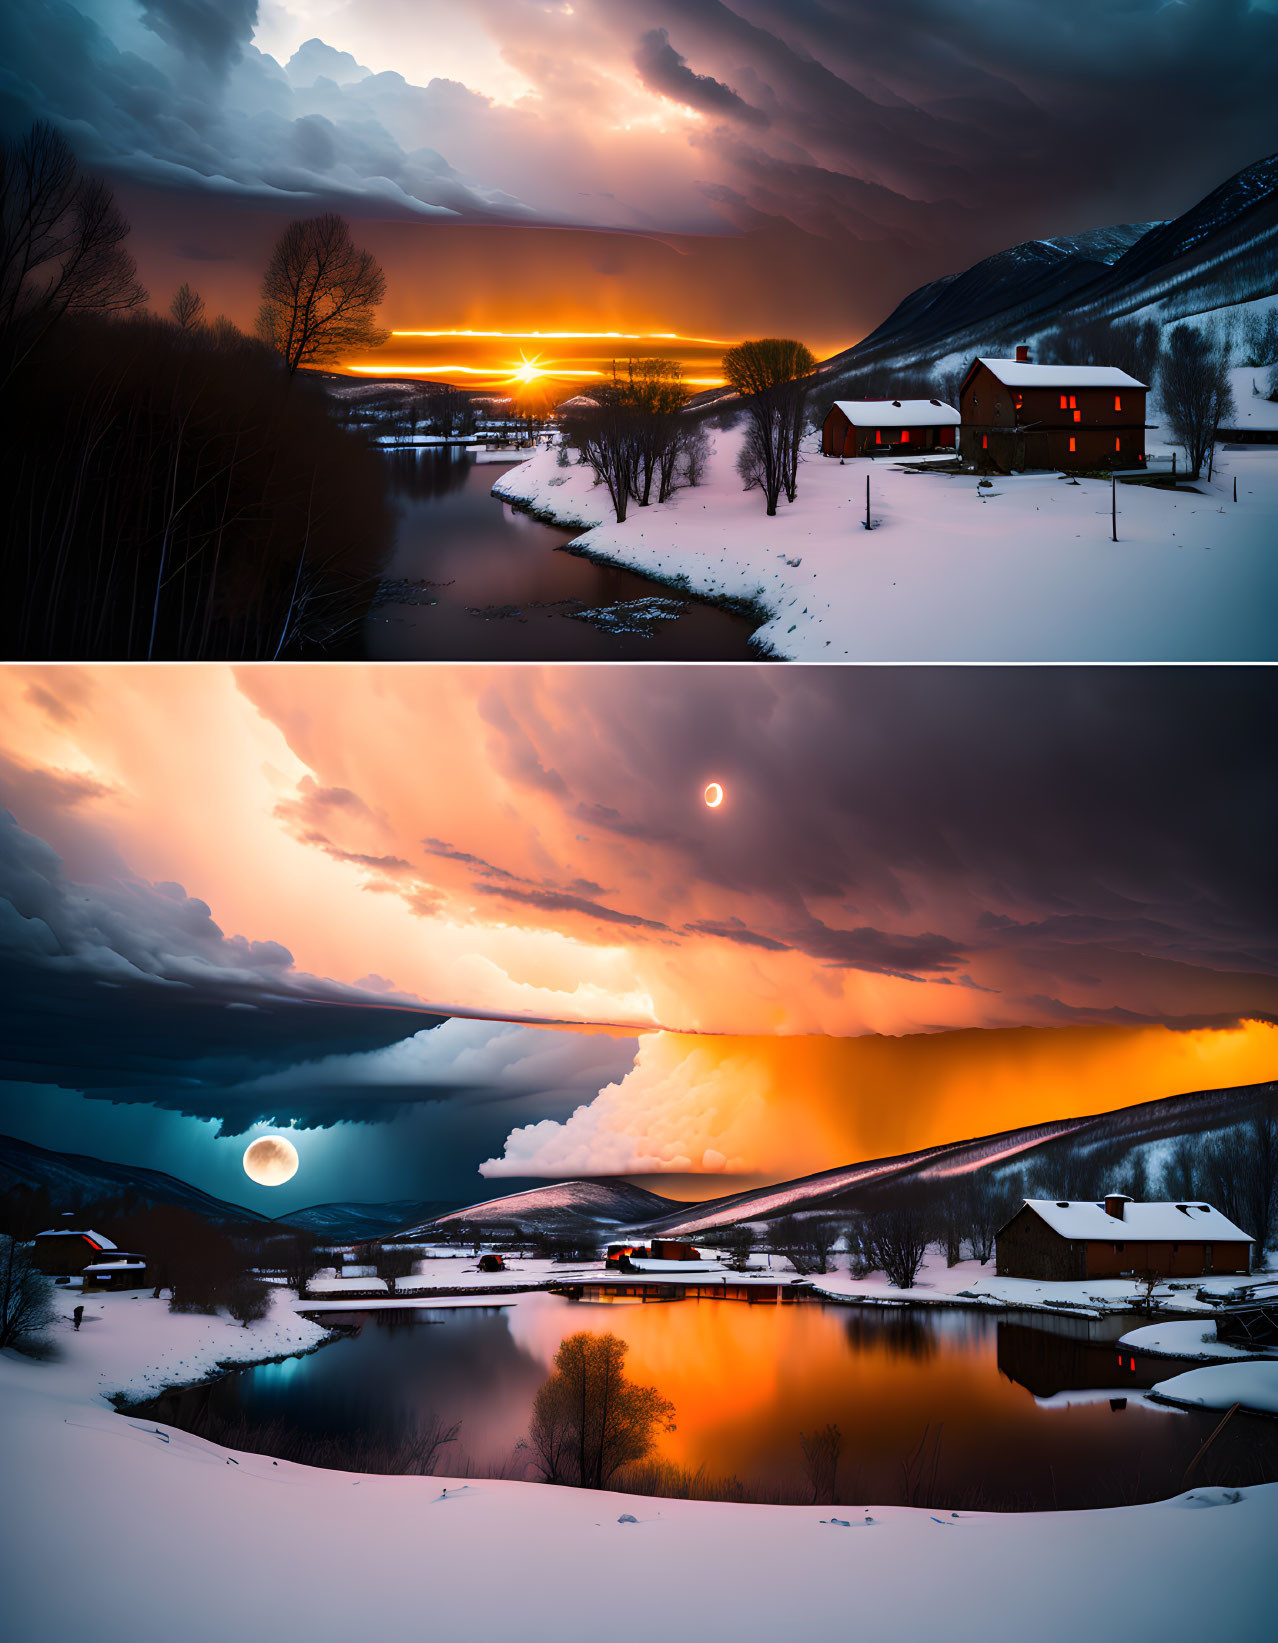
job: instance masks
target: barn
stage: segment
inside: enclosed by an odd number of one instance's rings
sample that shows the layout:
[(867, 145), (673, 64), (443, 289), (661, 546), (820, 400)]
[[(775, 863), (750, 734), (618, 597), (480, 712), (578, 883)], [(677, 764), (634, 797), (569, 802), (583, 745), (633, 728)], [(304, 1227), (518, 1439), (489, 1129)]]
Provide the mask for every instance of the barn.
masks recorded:
[(976, 358), (960, 388), (960, 455), (966, 465), (1006, 472), (1029, 469), (1102, 470), (1143, 467), (1145, 463), (1146, 386), (1117, 367), (1097, 365), (1042, 365), (1031, 362), (1027, 346), (1018, 346), (1015, 359)]
[(79, 1275), (89, 1263), (114, 1256), (117, 1247), (111, 1239), (91, 1229), (83, 1230), (56, 1228), (37, 1233), (33, 1243), (35, 1264), (40, 1271), (52, 1276), (66, 1277)]
[(925, 454), (938, 450), (954, 451), (961, 413), (937, 399), (890, 400), (870, 399), (834, 401), (822, 424), (822, 455), (838, 457)]
[(1099, 1201), (1027, 1200), (996, 1236), (996, 1272), (1001, 1276), (1057, 1280), (1091, 1279), (1152, 1272), (1167, 1277), (1196, 1277), (1211, 1274), (1249, 1273), (1252, 1238), (1211, 1205), (1199, 1202), (1137, 1202), (1114, 1192)]
[(116, 1251), (110, 1259), (88, 1263), (82, 1270), (82, 1289), (86, 1292), (93, 1290), (127, 1290), (147, 1287), (147, 1270), (145, 1257), (137, 1253)]

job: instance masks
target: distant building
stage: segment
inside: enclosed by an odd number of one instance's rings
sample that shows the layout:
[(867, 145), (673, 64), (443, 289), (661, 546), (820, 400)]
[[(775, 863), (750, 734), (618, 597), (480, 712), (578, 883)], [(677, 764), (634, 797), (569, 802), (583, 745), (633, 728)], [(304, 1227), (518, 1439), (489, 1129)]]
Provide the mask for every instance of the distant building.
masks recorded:
[(955, 450), (960, 412), (936, 399), (892, 400), (835, 400), (822, 425), (822, 455), (841, 457), (924, 454), (939, 450)]
[(96, 1231), (56, 1228), (41, 1232), (34, 1238), (34, 1261), (39, 1270), (51, 1276), (75, 1276), (80, 1274), (89, 1263), (114, 1256), (117, 1247), (111, 1239)]
[(652, 1239), (649, 1244), (610, 1244), (606, 1250), (605, 1265), (623, 1270), (640, 1270), (639, 1263), (644, 1263), (644, 1269), (653, 1269), (653, 1264), (672, 1265), (688, 1262), (702, 1262), (702, 1256), (693, 1244), (685, 1241), (666, 1239)]
[(1252, 1239), (1211, 1205), (1198, 1202), (1135, 1202), (1122, 1194), (1108, 1194), (1103, 1201), (1028, 1200), (995, 1237), (997, 1275), (1052, 1280), (1090, 1279), (1151, 1272), (1170, 1277), (1194, 1277), (1217, 1273), (1249, 1273)]
[(86, 1292), (93, 1290), (127, 1290), (147, 1287), (147, 1267), (145, 1257), (137, 1253), (117, 1251), (109, 1260), (91, 1262), (82, 1269), (82, 1289)]
[(504, 1270), (504, 1264), (503, 1257), (499, 1254), (490, 1252), (480, 1256), (478, 1263), (478, 1270), (487, 1273), (499, 1272)]
[(1087, 470), (1142, 467), (1145, 463), (1146, 386), (1117, 367), (1093, 365), (1041, 365), (1030, 362), (1028, 347), (1018, 346), (1014, 360), (976, 358), (960, 387), (960, 455), (967, 465), (1007, 472), (1029, 469)]

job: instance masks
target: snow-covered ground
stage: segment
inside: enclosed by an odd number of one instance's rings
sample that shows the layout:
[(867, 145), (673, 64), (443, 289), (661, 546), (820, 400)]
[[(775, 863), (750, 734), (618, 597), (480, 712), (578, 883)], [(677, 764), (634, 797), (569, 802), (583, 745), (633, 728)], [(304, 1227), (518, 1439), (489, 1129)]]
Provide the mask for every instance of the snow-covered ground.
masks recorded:
[(1278, 1356), (1278, 1349), (1244, 1348), (1217, 1339), (1215, 1324), (1188, 1319), (1173, 1320), (1142, 1326), (1122, 1336), (1118, 1344), (1147, 1355), (1210, 1361)]
[(1155, 1385), (1150, 1396), (1178, 1404), (1209, 1409), (1227, 1409), (1233, 1405), (1278, 1416), (1278, 1361), (1250, 1361), (1243, 1363), (1215, 1364), (1185, 1372)]
[(1234, 397), (1235, 411), (1225, 420), (1228, 428), (1246, 431), (1265, 430), (1278, 430), (1278, 402), (1268, 398), (1270, 380), (1275, 368), (1271, 366), (1242, 366), (1232, 368), (1229, 373)]
[[(843, 464), (811, 452), (801, 466), (797, 499), (767, 519), (759, 491), (743, 492), (735, 466), (741, 431), (716, 432), (705, 484), (679, 492), (668, 504), (633, 509), (620, 527), (588, 467), (558, 465), (556, 452), (546, 450), (498, 477), (493, 493), (585, 532), (576, 544), (590, 554), (678, 584), (703, 597), (750, 600), (767, 614), (756, 640), (780, 657), (820, 661), (1048, 661), (1269, 660), (1278, 655), (1278, 447), (1219, 453), (1213, 483), (1198, 495), (1134, 486), (1119, 487), (1119, 543), (1111, 542), (1109, 481), (1068, 481), (1053, 473), (1015, 474), (982, 489), (973, 475), (908, 472), (895, 463), (856, 459)], [(863, 529), (867, 475), (874, 530)], [(1149, 455), (1164, 450), (1151, 434)]]
[[(1071, 1281), (1044, 1281), (996, 1276), (992, 1263), (983, 1264), (968, 1260), (947, 1268), (943, 1252), (935, 1245), (929, 1249), (915, 1286), (907, 1290), (896, 1289), (881, 1272), (857, 1279), (844, 1267), (809, 1279), (814, 1289), (831, 1297), (944, 1305), (956, 1301), (1003, 1307), (1069, 1309), (1095, 1314), (1139, 1310), (1144, 1288), (1132, 1279), (1112, 1278)], [(1212, 1312), (1212, 1305), (1195, 1298), (1200, 1280), (1177, 1280), (1157, 1285), (1153, 1299), (1156, 1307), (1181, 1312)], [(1215, 1275), (1210, 1281), (1214, 1291), (1221, 1293), (1255, 1283), (1255, 1277)], [(1201, 1333), (1203, 1325), (1189, 1324)]]
[(157, 1367), (223, 1359), (280, 1345), (305, 1321), (275, 1315), (247, 1331), (225, 1319), (182, 1319), (148, 1297), (105, 1295), (79, 1335), (60, 1321), (52, 1363), (0, 1353), (0, 1469), (9, 1508), (0, 1542), (0, 1581), (7, 1627), (23, 1643), (219, 1643), (340, 1642), (369, 1633), (383, 1643), (417, 1643), (424, 1636), (547, 1643), (606, 1632), (612, 1643), (701, 1643), (712, 1634), (748, 1643), (851, 1635), (883, 1643), (944, 1636), (951, 1643), (1019, 1643), (1029, 1628), (1038, 1643), (1071, 1643), (1096, 1632), (1177, 1643), (1214, 1636), (1255, 1643), (1273, 1635), (1268, 1570), (1278, 1532), (1278, 1484), (1239, 1490), (1205, 1487), (1161, 1504), (1091, 1512), (982, 1514), (881, 1507), (773, 1507), (631, 1497), (501, 1481), (390, 1477), (328, 1472), (223, 1449), (184, 1433), (111, 1412), (100, 1391), (147, 1383)]

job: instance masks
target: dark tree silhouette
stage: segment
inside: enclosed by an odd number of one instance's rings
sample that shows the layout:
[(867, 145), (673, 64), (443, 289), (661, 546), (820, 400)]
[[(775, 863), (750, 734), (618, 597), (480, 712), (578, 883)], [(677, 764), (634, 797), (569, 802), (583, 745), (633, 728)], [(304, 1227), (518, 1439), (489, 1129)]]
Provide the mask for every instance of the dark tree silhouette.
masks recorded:
[(205, 305), (202, 297), (184, 282), (175, 293), (170, 305), (170, 316), (181, 331), (189, 331), (201, 327), (204, 323)]
[(1214, 449), (1219, 427), (1234, 406), (1228, 372), (1229, 354), (1212, 336), (1187, 325), (1178, 325), (1169, 333), (1160, 378), (1161, 400), (1176, 439), (1184, 446), (1192, 474), (1196, 477)]
[(20, 1243), (11, 1236), (0, 1237), (0, 1348), (9, 1347), (38, 1334), (51, 1321), (53, 1314), (52, 1287), (47, 1277), (35, 1267), (29, 1245)]
[(627, 1344), (612, 1333), (597, 1335), (583, 1330), (564, 1339), (556, 1354), (554, 1371), (535, 1396), (529, 1441), (535, 1461), (546, 1481), (600, 1489), (606, 1488), (620, 1469), (647, 1456), (654, 1448), (658, 1429), (673, 1430), (674, 1406), (653, 1387), (637, 1386), (623, 1373)]
[(333, 361), (343, 351), (380, 347), (390, 335), (376, 326), (376, 310), (386, 294), (385, 274), (371, 253), (355, 246), (346, 220), (328, 212), (318, 217), (291, 221), (277, 242), (265, 275), (257, 324), (258, 335), (283, 358), (290, 375), (302, 367)]
[(148, 295), (137, 280), (135, 260), (123, 247), (130, 228), (103, 180), (82, 173), (70, 147), (51, 125), (39, 121), (14, 142), (0, 142), (0, 382), (5, 382), (55, 325), (67, 314), (111, 313), (138, 308)]
[(721, 363), (726, 379), (739, 395), (747, 415), (747, 433), (739, 464), (747, 490), (757, 485), (764, 492), (767, 515), (774, 516), (782, 489), (790, 502), (796, 494), (799, 447), (804, 430), (809, 379), (818, 362), (804, 344), (790, 339), (770, 338), (743, 342), (728, 350)]

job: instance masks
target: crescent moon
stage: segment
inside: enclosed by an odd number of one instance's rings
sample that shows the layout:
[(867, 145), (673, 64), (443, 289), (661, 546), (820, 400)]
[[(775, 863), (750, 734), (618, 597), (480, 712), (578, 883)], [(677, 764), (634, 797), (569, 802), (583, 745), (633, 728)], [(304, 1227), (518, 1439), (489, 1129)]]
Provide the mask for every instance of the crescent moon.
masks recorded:
[(721, 784), (717, 782), (711, 782), (706, 786), (704, 796), (705, 804), (710, 808), (718, 808), (724, 801), (724, 790)]

